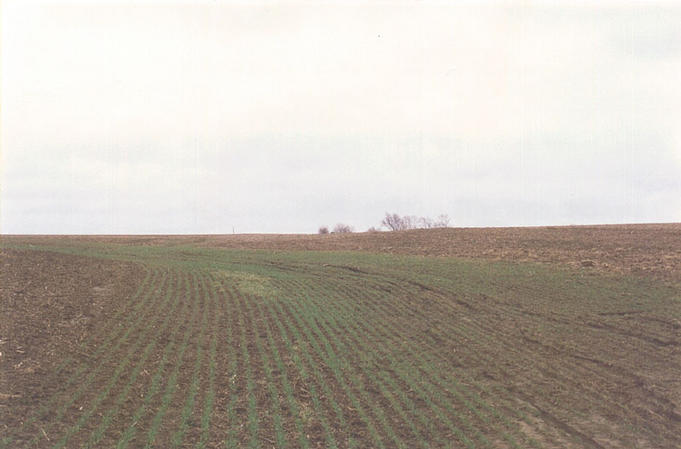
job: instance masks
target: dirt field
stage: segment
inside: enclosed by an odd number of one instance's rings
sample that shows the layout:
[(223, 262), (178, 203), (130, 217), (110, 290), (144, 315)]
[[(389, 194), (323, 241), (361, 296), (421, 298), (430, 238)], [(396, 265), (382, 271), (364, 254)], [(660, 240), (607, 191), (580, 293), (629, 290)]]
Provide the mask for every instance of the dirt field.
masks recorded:
[(0, 265), (0, 447), (15, 448), (329, 447), (386, 448), (677, 448), (681, 446), (681, 225), (623, 226), (507, 229), (463, 229), (323, 236), (1, 237)]

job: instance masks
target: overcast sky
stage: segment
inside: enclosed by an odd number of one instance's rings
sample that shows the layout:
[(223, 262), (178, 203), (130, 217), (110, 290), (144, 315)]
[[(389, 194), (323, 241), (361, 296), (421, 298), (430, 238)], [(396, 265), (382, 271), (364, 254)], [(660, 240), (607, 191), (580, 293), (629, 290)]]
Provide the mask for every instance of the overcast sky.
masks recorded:
[(384, 212), (432, 216), (446, 212), (456, 226), (487, 226), (681, 221), (681, 2), (465, 2), (453, 7), (447, 2), (214, 2), (182, 4), (158, 1), (132, 6), (129, 1), (93, 5), (7, 0), (2, 2), (0, 225), (1, 233), (215, 233), (248, 232), (315, 232), (319, 226), (345, 222), (360, 230), (379, 224)]

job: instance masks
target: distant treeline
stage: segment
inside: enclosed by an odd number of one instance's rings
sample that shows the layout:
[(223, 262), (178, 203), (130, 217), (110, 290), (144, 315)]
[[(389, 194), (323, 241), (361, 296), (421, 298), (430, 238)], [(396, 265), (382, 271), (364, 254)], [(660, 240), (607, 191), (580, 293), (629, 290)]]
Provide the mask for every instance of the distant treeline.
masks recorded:
[[(398, 213), (386, 213), (381, 223), (380, 228), (371, 227), (368, 232), (377, 232), (384, 228), (390, 231), (396, 231), (418, 229), (445, 228), (450, 226), (450, 219), (448, 215), (442, 214), (435, 218), (425, 217), (419, 217), (411, 215), (400, 216)], [(330, 232), (328, 226), (321, 226), (318, 231), (319, 234), (340, 233), (351, 233), (355, 231), (352, 226), (338, 222)]]

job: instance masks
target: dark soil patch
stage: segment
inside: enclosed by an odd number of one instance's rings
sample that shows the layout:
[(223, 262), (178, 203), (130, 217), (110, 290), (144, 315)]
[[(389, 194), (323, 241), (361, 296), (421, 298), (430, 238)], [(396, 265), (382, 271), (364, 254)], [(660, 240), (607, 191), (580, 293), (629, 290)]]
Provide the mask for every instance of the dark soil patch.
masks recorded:
[[(72, 363), (57, 373), (56, 368), (68, 358), (87, 363), (91, 351), (81, 348), (81, 343), (97, 334), (98, 330), (109, 325), (108, 319), (120, 308), (126, 306), (125, 299), (131, 297), (146, 274), (145, 269), (137, 264), (117, 262), (37, 251), (18, 251), (3, 248), (0, 252), (0, 363), (0, 422), (5, 429), (19, 427), (49, 398), (56, 392), (74, 367)], [(97, 347), (96, 338), (85, 347)]]

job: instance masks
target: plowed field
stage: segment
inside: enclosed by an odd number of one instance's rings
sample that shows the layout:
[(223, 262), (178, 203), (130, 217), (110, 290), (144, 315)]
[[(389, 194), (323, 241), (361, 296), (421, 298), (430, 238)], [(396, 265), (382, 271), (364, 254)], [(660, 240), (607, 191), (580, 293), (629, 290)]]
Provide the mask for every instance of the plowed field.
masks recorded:
[(15, 238), (3, 238), (0, 264), (0, 447), (15, 448), (272, 448), (677, 448), (681, 446), (681, 286), (673, 269), (664, 276), (598, 268), (601, 263), (539, 263), (526, 260), (497, 260), (400, 254), (380, 254), (361, 251), (308, 251), (217, 248), (188, 238), (166, 238), (149, 246), (136, 237), (126, 240), (83, 238)]

